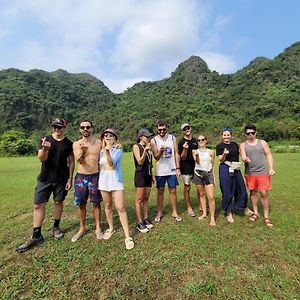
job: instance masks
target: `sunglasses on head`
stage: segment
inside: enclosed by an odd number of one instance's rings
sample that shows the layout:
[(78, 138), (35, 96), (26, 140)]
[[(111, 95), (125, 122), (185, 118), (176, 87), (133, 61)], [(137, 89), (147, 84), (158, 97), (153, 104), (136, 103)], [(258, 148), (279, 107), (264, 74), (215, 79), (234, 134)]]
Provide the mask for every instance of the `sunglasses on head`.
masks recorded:
[(228, 127), (226, 127), (222, 129), (222, 132), (226, 131), (230, 131), (231, 133), (232, 129)]
[(206, 139), (203, 139), (199, 138), (198, 141), (201, 142), (206, 141)]
[(189, 126), (185, 127), (184, 127), (182, 131), (185, 131), (190, 130), (191, 127)]
[(85, 129), (89, 130), (90, 128), (91, 130), (91, 126), (80, 126), (80, 129), (84, 130)]
[(251, 135), (255, 135), (257, 133), (254, 131), (250, 132), (248, 132), (244, 133), (248, 136)]
[(161, 128), (163, 129), (156, 129), (160, 132), (164, 132), (168, 129), (165, 128)]

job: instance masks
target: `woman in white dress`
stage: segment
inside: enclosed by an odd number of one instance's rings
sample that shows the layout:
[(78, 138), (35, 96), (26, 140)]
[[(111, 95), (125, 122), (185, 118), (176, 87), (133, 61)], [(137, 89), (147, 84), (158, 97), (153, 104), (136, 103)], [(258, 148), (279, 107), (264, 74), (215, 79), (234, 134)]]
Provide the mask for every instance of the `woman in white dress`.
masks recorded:
[(101, 192), (105, 207), (105, 213), (109, 227), (103, 235), (103, 239), (108, 240), (115, 231), (114, 229), (112, 201), (114, 198), (115, 205), (119, 215), (120, 221), (124, 231), (126, 249), (131, 249), (135, 246), (133, 240), (129, 234), (129, 230), (128, 219), (124, 203), (124, 190), (121, 166), (121, 159), (123, 155), (123, 150), (114, 146), (117, 139), (116, 133), (113, 129), (109, 128), (101, 132), (101, 139), (103, 143), (99, 161), (100, 172), (99, 181), (99, 189)]

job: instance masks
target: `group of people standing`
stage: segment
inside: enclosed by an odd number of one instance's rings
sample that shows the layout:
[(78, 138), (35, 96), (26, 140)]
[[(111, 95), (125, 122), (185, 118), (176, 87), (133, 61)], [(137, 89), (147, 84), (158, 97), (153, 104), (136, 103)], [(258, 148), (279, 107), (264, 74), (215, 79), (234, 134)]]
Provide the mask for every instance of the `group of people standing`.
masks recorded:
[[(121, 165), (121, 159), (123, 155), (122, 145), (117, 143), (118, 137), (115, 131), (109, 128), (102, 132), (99, 140), (93, 136), (93, 123), (89, 120), (80, 121), (81, 139), (73, 143), (63, 134), (68, 123), (62, 118), (57, 118), (52, 121), (53, 134), (42, 138), (39, 145), (38, 157), (42, 163), (35, 190), (33, 216), (33, 233), (31, 239), (17, 247), (16, 251), (21, 253), (44, 242), (41, 230), (45, 217), (45, 207), (52, 193), (54, 201), (54, 221), (51, 233), (54, 239), (60, 240), (64, 235), (60, 228), (60, 222), (63, 209), (63, 202), (72, 186), (75, 161), (77, 162), (77, 170), (74, 182), (74, 203), (77, 207), (79, 219), (79, 231), (72, 237), (71, 242), (76, 242), (86, 234), (86, 207), (88, 199), (92, 202), (96, 226), (95, 235), (97, 239), (107, 240), (114, 234), (113, 205), (114, 201), (124, 233), (126, 249), (132, 249), (135, 245), (129, 231), (128, 219), (124, 202), (124, 189)], [(178, 178), (181, 177), (184, 187), (184, 197), (187, 207), (187, 214), (192, 217), (196, 216), (190, 201), (190, 195), (191, 183), (196, 184), (201, 214), (198, 219), (203, 220), (209, 216), (206, 201), (207, 196), (210, 218), (210, 226), (216, 226), (215, 211), (215, 177), (214, 173), (215, 151), (207, 148), (207, 138), (200, 134), (196, 140), (192, 135), (192, 128), (187, 122), (181, 126), (183, 136), (178, 145), (174, 135), (168, 133), (167, 123), (163, 119), (156, 123), (157, 135), (153, 136), (147, 129), (140, 129), (137, 142), (133, 147), (133, 157), (135, 168), (134, 183), (136, 190), (135, 208), (137, 221), (137, 229), (144, 234), (154, 226), (149, 217), (149, 198), (152, 185), (156, 183), (157, 191), (157, 212), (154, 221), (159, 223), (164, 215), (164, 190), (167, 182), (173, 218), (177, 223), (182, 221), (177, 211), (177, 194)], [(271, 188), (270, 176), (275, 174), (271, 152), (268, 145), (265, 141), (256, 139), (256, 129), (254, 125), (245, 126), (247, 141), (238, 146), (232, 139), (232, 129), (224, 128), (222, 132), (222, 142), (216, 146), (216, 154), (220, 160), (219, 173), (219, 178), (222, 195), (222, 208), (229, 223), (234, 223), (233, 211), (241, 211), (248, 215), (251, 221), (255, 221), (259, 218), (257, 193), (259, 191), (263, 208), (264, 221), (267, 226), (273, 226), (269, 216), (269, 205), (268, 192)], [(239, 153), (245, 164), (246, 176), (246, 182), (249, 189), (254, 212), (247, 208), (247, 190), (240, 170)], [(100, 205), (103, 200), (108, 228), (104, 233), (101, 226), (101, 210)], [(153, 156), (156, 162), (154, 175), (153, 167), (154, 163)]]

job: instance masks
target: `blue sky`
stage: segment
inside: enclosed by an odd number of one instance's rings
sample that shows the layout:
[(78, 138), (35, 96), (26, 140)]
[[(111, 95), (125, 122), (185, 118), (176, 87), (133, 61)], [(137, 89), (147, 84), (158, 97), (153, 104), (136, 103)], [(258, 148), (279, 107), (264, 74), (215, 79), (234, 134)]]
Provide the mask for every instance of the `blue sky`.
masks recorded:
[(198, 55), (206, 61), (210, 69), (223, 73), (232, 73), (244, 67), (257, 56), (273, 58), (293, 43), (300, 40), (300, 23), (299, 19), (300, 1), (294, 0), (120, 0), (0, 0), (0, 69), (15, 68), (24, 70), (39, 69), (51, 71), (61, 68), (73, 73), (87, 72), (102, 80), (113, 92), (120, 92), (138, 82), (159, 80), (170, 76), (179, 64), (193, 55)]

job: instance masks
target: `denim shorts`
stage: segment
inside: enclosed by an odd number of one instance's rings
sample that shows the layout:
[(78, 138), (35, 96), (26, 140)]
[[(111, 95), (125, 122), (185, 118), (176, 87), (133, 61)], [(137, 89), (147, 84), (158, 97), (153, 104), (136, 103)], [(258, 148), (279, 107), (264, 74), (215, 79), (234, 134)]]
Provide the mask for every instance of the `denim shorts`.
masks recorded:
[(168, 186), (168, 188), (173, 188), (177, 186), (178, 184), (178, 180), (176, 175), (168, 175), (166, 176), (156, 176), (156, 186), (157, 188), (161, 188), (164, 187), (166, 182), (167, 182)]

